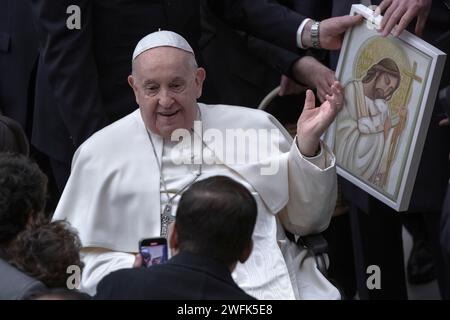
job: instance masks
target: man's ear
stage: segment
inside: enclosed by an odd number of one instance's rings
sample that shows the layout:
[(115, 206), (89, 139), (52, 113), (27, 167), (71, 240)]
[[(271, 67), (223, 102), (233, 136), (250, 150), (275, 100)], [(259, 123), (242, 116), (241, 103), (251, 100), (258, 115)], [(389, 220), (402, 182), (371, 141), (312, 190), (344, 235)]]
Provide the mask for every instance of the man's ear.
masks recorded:
[(248, 244), (244, 249), (241, 254), (239, 258), (239, 262), (244, 263), (249, 257), (252, 251), (253, 247), (253, 240), (251, 239)]
[(128, 81), (128, 83), (133, 90), (134, 91), (136, 92), (136, 87), (134, 81), (134, 79), (132, 75), (129, 75), (127, 79)]
[(137, 86), (136, 86), (134, 77), (131, 75), (129, 75), (127, 79), (130, 86), (132, 88), (135, 95), (135, 99), (137, 104), (139, 105), (138, 97), (138, 93)]
[(201, 97), (202, 93), (203, 84), (206, 77), (206, 71), (205, 69), (200, 67), (201, 68), (197, 68), (196, 75), (196, 79), (195, 79), (197, 90), (197, 99)]

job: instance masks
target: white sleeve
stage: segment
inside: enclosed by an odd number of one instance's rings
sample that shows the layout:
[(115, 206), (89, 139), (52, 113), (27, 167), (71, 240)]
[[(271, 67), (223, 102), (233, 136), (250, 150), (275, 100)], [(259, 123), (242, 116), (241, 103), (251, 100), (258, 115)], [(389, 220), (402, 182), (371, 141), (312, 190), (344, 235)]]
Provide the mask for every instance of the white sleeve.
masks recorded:
[(96, 295), (96, 288), (101, 279), (110, 273), (117, 270), (127, 268), (132, 268), (135, 258), (134, 254), (113, 251), (102, 248), (83, 248), (81, 251), (82, 258), (85, 265), (82, 274), (81, 287), (81, 291), (85, 292), (92, 296)]
[(288, 162), (288, 171), (289, 199), (285, 209), (280, 214), (280, 219), (286, 229), (293, 233), (301, 236), (321, 232), (327, 228), (334, 210), (337, 196), (337, 178), (335, 166), (335, 157), (325, 144), (321, 142), (321, 151), (318, 156), (311, 158), (307, 158), (302, 155), (298, 149), (295, 140), (289, 153)]

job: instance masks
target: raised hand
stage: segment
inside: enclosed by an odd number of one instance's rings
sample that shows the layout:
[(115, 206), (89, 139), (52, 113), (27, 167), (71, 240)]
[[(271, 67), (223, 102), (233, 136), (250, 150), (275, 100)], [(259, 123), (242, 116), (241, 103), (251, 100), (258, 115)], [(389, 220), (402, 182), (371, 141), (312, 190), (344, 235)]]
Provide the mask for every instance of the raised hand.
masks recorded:
[(343, 94), (344, 90), (337, 80), (331, 87), (332, 95), (326, 95), (326, 101), (319, 107), (315, 107), (315, 96), (311, 90), (307, 90), (304, 108), (297, 123), (297, 142), (299, 150), (304, 156), (311, 157), (316, 154), (319, 147), (320, 138), (334, 120), (337, 114), (342, 108), (344, 96)]

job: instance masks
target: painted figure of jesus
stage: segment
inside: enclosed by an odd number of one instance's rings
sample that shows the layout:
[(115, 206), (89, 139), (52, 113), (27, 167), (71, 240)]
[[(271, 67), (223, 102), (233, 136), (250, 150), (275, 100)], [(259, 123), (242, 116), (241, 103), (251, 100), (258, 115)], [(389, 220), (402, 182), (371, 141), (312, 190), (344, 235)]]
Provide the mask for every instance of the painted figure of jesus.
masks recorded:
[[(402, 107), (399, 111), (399, 117), (392, 117), (388, 102), (400, 85), (401, 78), (399, 69), (395, 61), (389, 58), (384, 58), (369, 68), (361, 80), (352, 80), (345, 85), (345, 105), (337, 117), (337, 122), (335, 146), (335, 152), (338, 164), (364, 179), (382, 188), (385, 186), (389, 169), (392, 150), (396, 150), (391, 145), (396, 143), (398, 137), (404, 129), (407, 109)], [(398, 120), (394, 122), (393, 118)]]

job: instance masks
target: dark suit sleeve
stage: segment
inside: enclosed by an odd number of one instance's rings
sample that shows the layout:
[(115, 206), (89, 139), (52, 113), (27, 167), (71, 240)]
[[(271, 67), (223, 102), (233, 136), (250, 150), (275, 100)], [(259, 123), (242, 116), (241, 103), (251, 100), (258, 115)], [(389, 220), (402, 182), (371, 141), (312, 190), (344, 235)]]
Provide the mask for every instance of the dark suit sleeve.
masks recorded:
[(100, 281), (98, 285), (97, 284), (96, 294), (93, 299), (96, 300), (101, 300), (114, 299), (114, 277), (110, 276), (112, 274), (108, 275)]
[[(288, 5), (291, 9), (301, 14), (316, 20), (320, 21), (329, 18), (331, 14), (333, 4), (333, 0), (291, 0)], [(349, 11), (344, 14), (349, 14), (350, 10)]]
[(284, 49), (268, 42), (254, 37), (249, 37), (247, 42), (249, 51), (255, 56), (260, 58), (267, 64), (282, 74), (292, 78), (291, 68), (294, 63), (304, 55), (301, 53), (297, 54), (289, 50)]
[[(293, 78), (291, 68), (295, 62), (306, 54), (309, 55), (313, 55), (320, 60), (324, 60), (325, 51), (310, 50), (306, 53), (302, 50), (296, 49), (295, 52), (279, 47), (268, 42), (254, 37), (249, 37), (248, 46), (250, 52), (261, 59), (281, 73), (290, 77)], [(331, 13), (332, 0), (278, 0), (277, 2), (283, 6), (291, 9), (303, 17), (309, 17), (316, 20), (322, 20), (329, 17)]]
[[(78, 146), (92, 134), (109, 123), (103, 107), (99, 88), (97, 68), (93, 53), (93, 33), (92, 29), (93, 21), (92, 13), (93, 1), (87, 0), (32, 0), (32, 8), (41, 44), (41, 61), (48, 70), (50, 84), (56, 101), (55, 112), (59, 112), (72, 138), (74, 145)], [(69, 30), (66, 25), (66, 21), (70, 15), (66, 12), (69, 5), (78, 5), (81, 10), (81, 29)]]
[(96, 295), (92, 298), (95, 300), (104, 300), (127, 299), (136, 299), (139, 295), (139, 290), (133, 286), (131, 281), (133, 277), (130, 277), (130, 270), (132, 275), (134, 269), (122, 269), (113, 272), (105, 276), (99, 283), (96, 290)]
[(142, 279), (142, 275), (140, 272), (137, 276), (137, 269), (131, 268), (129, 269), (121, 269), (113, 272), (105, 276), (98, 284), (96, 290), (96, 294), (93, 298), (93, 300), (131, 300), (147, 298), (145, 293), (147, 289), (141, 285)]
[(306, 17), (283, 6), (272, 0), (208, 0), (210, 6), (216, 15), (220, 17), (233, 27), (233, 28), (243, 30), (256, 37), (290, 50), (297, 50), (297, 31), (301, 23)]

